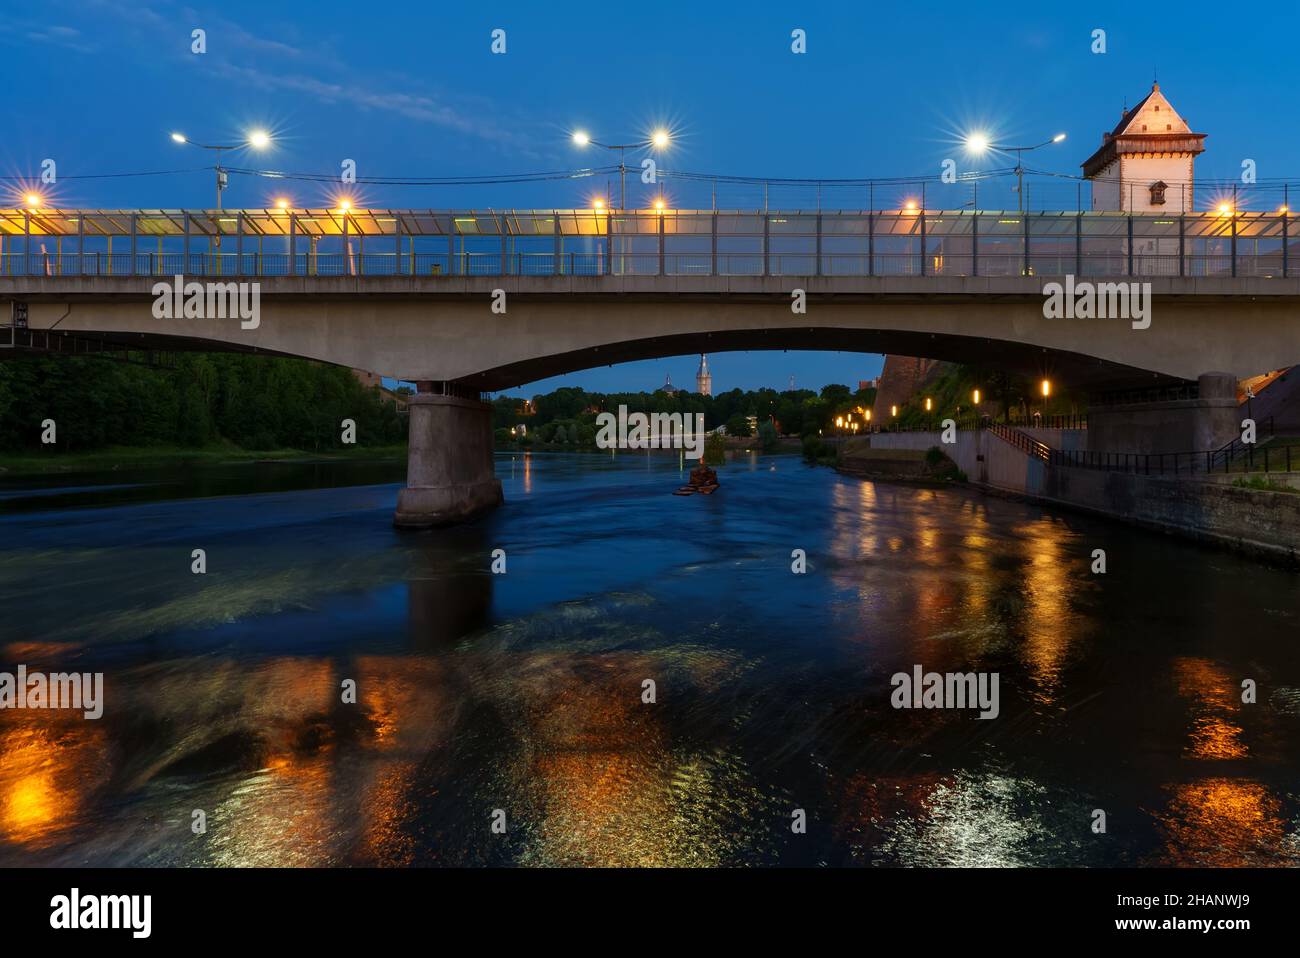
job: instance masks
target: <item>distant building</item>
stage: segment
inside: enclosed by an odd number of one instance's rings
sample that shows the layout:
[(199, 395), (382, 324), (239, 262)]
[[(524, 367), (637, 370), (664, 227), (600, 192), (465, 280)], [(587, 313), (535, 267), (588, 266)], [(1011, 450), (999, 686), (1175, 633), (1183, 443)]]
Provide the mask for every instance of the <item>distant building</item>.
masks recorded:
[(870, 379), (858, 381), (858, 391), (862, 391), (868, 389), (878, 389), (880, 381), (878, 377)]
[(696, 377), (697, 392), (702, 395), (707, 396), (711, 396), (711, 376), (707, 364), (707, 356), (701, 353), (700, 360), (700, 365)]
[(671, 376), (669, 372), (666, 376), (665, 384), (661, 388), (662, 391), (670, 395), (675, 394), (678, 390), (671, 384)]
[(1132, 109), (1124, 111), (1117, 126), (1103, 135), (1101, 147), (1082, 164), (1084, 174), (1091, 182), (1092, 209), (1098, 211), (1179, 213), (1193, 210), (1194, 161), (1203, 150), (1206, 134), (1194, 133), (1161, 92), (1158, 83), (1153, 83), (1150, 93)]

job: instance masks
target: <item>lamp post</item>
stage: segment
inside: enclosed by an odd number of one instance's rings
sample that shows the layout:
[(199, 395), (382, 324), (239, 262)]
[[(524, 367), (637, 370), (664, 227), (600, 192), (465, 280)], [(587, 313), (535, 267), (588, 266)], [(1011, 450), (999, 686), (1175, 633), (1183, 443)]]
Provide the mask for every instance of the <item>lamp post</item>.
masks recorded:
[(572, 140), (578, 146), (583, 147), (591, 145), (619, 152), (620, 191), (620, 210), (626, 209), (626, 192), (625, 188), (626, 174), (625, 152), (629, 149), (642, 149), (652, 147), (660, 149), (667, 147), (671, 141), (670, 132), (660, 128), (644, 140), (626, 144), (607, 144), (590, 138), (587, 133), (580, 131), (573, 133)]
[(227, 171), (221, 166), (222, 152), (244, 148), (263, 149), (271, 143), (271, 136), (262, 130), (255, 130), (248, 134), (242, 143), (227, 145), (215, 145), (196, 142), (177, 132), (171, 133), (171, 139), (178, 144), (189, 145), (216, 152), (216, 161), (214, 167), (216, 178), (216, 208), (219, 212), (222, 208), (222, 193), (227, 185), (228, 180)]
[(1021, 213), (1025, 210), (1023, 191), (1023, 153), (1061, 142), (1066, 139), (1066, 133), (1060, 133), (1048, 140), (1034, 145), (1016, 146), (993, 144), (984, 133), (972, 133), (965, 138), (965, 145), (970, 154), (981, 155), (990, 150), (999, 152), (1016, 154), (1016, 165), (1018, 204)]

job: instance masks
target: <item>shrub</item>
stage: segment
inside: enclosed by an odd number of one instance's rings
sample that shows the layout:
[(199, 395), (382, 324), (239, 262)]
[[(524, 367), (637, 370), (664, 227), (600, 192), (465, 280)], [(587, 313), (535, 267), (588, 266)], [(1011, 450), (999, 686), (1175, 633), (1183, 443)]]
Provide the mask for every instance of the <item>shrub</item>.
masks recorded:
[(706, 436), (704, 448), (703, 461), (705, 465), (716, 466), (725, 464), (725, 439), (721, 434), (711, 433)]

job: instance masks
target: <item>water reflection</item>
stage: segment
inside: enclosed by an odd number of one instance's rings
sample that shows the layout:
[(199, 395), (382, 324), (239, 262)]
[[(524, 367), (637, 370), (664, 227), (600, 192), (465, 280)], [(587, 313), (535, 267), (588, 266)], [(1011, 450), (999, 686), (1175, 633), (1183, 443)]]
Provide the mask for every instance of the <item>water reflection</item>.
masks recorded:
[[(853, 864), (918, 865), (1297, 864), (1299, 710), (1289, 706), (1300, 666), (1293, 637), (1300, 607), (1293, 575), (1135, 531), (955, 490), (878, 485), (754, 454), (729, 462), (715, 497), (673, 497), (680, 464), (675, 457), (530, 454), (500, 460), (508, 505), (479, 524), (405, 535), (390, 528), (394, 484), (111, 505), (19, 515), (7, 520), (0, 548), (0, 597), (23, 597), (24, 619), (0, 622), (1, 665), (105, 671), (108, 708), (98, 723), (56, 712), (0, 711), (0, 864), (416, 865), (624, 865)], [(892, 710), (889, 675), (917, 664), (934, 671), (998, 671), (1002, 714), (988, 723), (956, 710)], [(1143, 578), (1087, 573), (1091, 547), (1104, 536), (1110, 553)], [(1223, 630), (1219, 581), (1236, 575), (1238, 629)], [(1243, 711), (1238, 681), (1260, 675), (1262, 707)], [(210, 575), (188, 573), (193, 542), (209, 548)], [(1124, 825), (1093, 836), (1090, 812), (1099, 806)], [(491, 549), (506, 549), (508, 574), (491, 575)], [(808, 574), (790, 573), (793, 548), (808, 552)], [(790, 833), (794, 808), (808, 813), (808, 834)], [(508, 833), (492, 835), (490, 814), (505, 809)], [(194, 809), (207, 812), (207, 834), (190, 831)], [(51, 568), (63, 578), (57, 595), (47, 587)], [(644, 681), (655, 682), (656, 702), (643, 701)]]

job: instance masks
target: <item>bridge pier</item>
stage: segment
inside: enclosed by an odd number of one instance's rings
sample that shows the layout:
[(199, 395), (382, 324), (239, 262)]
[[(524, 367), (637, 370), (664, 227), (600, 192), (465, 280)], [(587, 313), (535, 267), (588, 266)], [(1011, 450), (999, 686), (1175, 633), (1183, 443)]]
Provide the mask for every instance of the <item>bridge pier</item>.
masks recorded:
[(432, 393), (432, 383), (420, 382), (417, 393), (408, 401), (409, 431), (407, 488), (400, 491), (393, 522), (399, 528), (426, 528), (460, 523), (501, 504), (503, 500), (501, 482), (494, 476), (493, 455), (492, 410), (487, 404), (475, 400)]
[(1218, 449), (1241, 433), (1236, 396), (1237, 377), (1230, 373), (1203, 373), (1198, 380), (1198, 398), (1090, 406), (1088, 413), (1087, 448), (1092, 451), (1133, 453), (1154, 455)]

